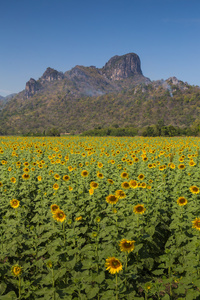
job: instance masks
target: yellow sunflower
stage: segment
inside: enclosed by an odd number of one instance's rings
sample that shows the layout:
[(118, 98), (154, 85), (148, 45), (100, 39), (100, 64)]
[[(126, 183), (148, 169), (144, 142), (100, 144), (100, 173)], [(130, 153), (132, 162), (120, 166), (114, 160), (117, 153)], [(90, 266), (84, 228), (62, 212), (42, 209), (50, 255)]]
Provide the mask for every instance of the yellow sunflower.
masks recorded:
[(112, 179), (108, 179), (107, 181), (111, 184), (113, 184), (114, 183)]
[(177, 203), (179, 206), (183, 206), (187, 204), (187, 199), (184, 198), (184, 197), (180, 197), (177, 199)]
[(22, 177), (23, 179), (28, 180), (30, 177), (30, 175), (25, 173), (22, 175)]
[(124, 182), (121, 184), (122, 188), (127, 189), (131, 188), (130, 187), (130, 186), (129, 182), (125, 182), (127, 181)]
[(126, 172), (122, 172), (121, 174), (121, 178), (128, 178), (128, 173)]
[(145, 176), (143, 174), (139, 174), (138, 177), (139, 180), (143, 180)]
[(52, 205), (51, 206), (51, 212), (54, 214), (59, 208), (59, 206), (55, 204), (54, 204)]
[(64, 175), (63, 178), (64, 181), (67, 181), (71, 178), (67, 175)]
[(143, 214), (145, 212), (146, 208), (145, 209), (143, 204), (139, 204), (135, 206), (133, 212), (136, 214)]
[(11, 270), (13, 274), (13, 275), (17, 277), (21, 275), (22, 271), (22, 267), (17, 264), (18, 265), (14, 265)]
[(81, 173), (82, 178), (83, 177), (87, 177), (89, 173), (88, 172), (87, 170), (83, 170)]
[(117, 196), (113, 195), (110, 195), (106, 197), (106, 201), (110, 204), (116, 204), (118, 202), (119, 198)]
[(129, 184), (131, 188), (137, 188), (138, 185), (136, 180), (130, 180)]
[(18, 208), (20, 204), (20, 201), (16, 200), (17, 199), (12, 199), (10, 202), (11, 207), (16, 208)]
[(94, 194), (94, 189), (92, 188), (89, 189), (89, 194), (92, 195)]
[(58, 211), (57, 209), (53, 215), (53, 217), (56, 221), (60, 222), (63, 222), (65, 220), (66, 216), (64, 212), (62, 210), (58, 209)]
[(38, 181), (41, 181), (43, 179), (41, 178), (43, 177), (39, 176), (37, 177)]
[(10, 179), (12, 183), (16, 183), (16, 179), (17, 178), (13, 177)]
[(200, 230), (200, 218), (196, 218), (193, 222), (192, 220), (193, 225), (192, 228), (197, 228), (195, 229)]
[(122, 270), (122, 263), (117, 258), (113, 257), (108, 257), (110, 258), (106, 259), (106, 263), (105, 264), (106, 270), (107, 270), (112, 274), (118, 273), (118, 272)]
[(3, 185), (2, 181), (1, 183), (0, 181), (0, 187), (4, 186)]
[(103, 174), (98, 172), (97, 175), (98, 178), (102, 179), (104, 176)]
[(76, 217), (75, 220), (77, 221), (81, 221), (82, 220), (82, 216), (78, 216), (80, 217)]
[(97, 183), (93, 181), (90, 183), (90, 187), (94, 189), (98, 188), (98, 183)]
[(182, 170), (183, 169), (185, 168), (185, 165), (183, 164), (179, 164), (178, 168)]
[(123, 190), (118, 190), (115, 192), (115, 196), (119, 198), (120, 199), (122, 199), (126, 197), (126, 195)]
[(199, 192), (199, 188), (196, 186), (192, 186), (189, 188), (192, 193), (194, 194), (198, 194)]
[(125, 240), (127, 239), (122, 239), (119, 244), (120, 248), (120, 250), (124, 252), (128, 252), (128, 253), (134, 250), (135, 246), (134, 243), (135, 243), (134, 239), (133, 241)]
[(60, 179), (60, 178), (59, 174), (55, 174), (54, 177), (56, 180)]
[(54, 191), (55, 190), (58, 190), (59, 188), (59, 186), (56, 182), (53, 186)]

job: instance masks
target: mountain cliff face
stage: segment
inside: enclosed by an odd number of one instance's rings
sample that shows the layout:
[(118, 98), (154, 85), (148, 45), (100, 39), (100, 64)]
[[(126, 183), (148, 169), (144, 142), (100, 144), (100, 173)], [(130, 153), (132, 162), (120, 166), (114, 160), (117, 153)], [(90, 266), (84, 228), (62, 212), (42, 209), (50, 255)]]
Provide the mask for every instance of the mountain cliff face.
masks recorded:
[(102, 73), (108, 78), (112, 80), (120, 80), (125, 79), (130, 77), (139, 76), (143, 77), (143, 73), (142, 75), (140, 60), (138, 55), (134, 53), (130, 53), (122, 56), (117, 56), (117, 55), (111, 58), (105, 65), (102, 69)]

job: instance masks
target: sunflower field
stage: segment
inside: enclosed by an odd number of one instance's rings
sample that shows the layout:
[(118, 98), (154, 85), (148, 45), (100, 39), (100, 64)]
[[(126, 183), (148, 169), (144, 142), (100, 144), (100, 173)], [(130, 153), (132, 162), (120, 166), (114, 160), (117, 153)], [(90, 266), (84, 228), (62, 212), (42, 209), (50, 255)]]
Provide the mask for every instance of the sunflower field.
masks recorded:
[(200, 138), (190, 137), (158, 138), (130, 137), (78, 137), (0, 137), (0, 291), (0, 299), (27, 299), (31, 300), (40, 299), (48, 300), (71, 299), (83, 300), (92, 299), (102, 300), (111, 299), (184, 299), (188, 300), (200, 299), (200, 165), (199, 156)]

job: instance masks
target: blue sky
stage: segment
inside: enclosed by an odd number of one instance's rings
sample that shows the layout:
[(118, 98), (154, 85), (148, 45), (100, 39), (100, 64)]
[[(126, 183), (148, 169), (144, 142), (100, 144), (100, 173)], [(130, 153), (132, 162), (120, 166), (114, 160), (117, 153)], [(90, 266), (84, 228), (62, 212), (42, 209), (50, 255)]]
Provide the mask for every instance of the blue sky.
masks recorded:
[(24, 89), (26, 83), (31, 77), (37, 80), (49, 66), (59, 71), (66, 71), (77, 65), (89, 66), (94, 65), (100, 69), (113, 55), (121, 55), (131, 52), (138, 54), (141, 60), (142, 73), (152, 80), (165, 79), (174, 76), (193, 85), (200, 85), (200, 0), (16, 0), (0, 0), (0, 95), (4, 96)]

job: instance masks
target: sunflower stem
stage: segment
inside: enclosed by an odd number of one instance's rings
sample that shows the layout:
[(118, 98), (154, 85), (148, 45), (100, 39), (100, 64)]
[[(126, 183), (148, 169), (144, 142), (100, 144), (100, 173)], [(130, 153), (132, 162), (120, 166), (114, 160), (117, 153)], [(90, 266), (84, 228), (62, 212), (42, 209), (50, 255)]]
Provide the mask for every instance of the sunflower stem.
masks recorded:
[(54, 271), (52, 267), (51, 271), (52, 269), (52, 284), (54, 291), (53, 292), (53, 299), (55, 300), (56, 299), (55, 296), (55, 288), (54, 290), (55, 287), (54, 275)]
[(64, 241), (64, 247), (65, 245), (66, 238), (65, 233), (65, 226), (64, 222), (65, 224), (65, 220), (63, 223), (63, 227)]
[(118, 281), (117, 272), (116, 275), (116, 300), (118, 300)]
[(19, 300), (21, 299), (21, 277), (19, 275)]

